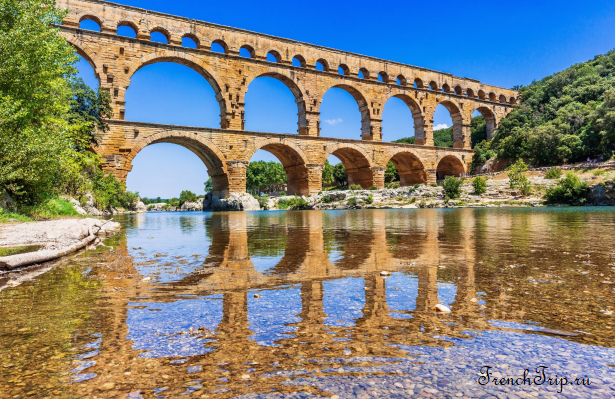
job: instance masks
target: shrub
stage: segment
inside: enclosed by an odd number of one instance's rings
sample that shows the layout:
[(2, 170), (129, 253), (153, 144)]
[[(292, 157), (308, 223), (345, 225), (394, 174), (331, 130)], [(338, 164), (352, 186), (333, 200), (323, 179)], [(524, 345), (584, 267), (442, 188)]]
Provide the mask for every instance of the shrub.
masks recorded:
[(289, 205), (288, 204), (288, 200), (284, 198), (280, 198), (278, 202), (278, 208), (281, 209), (287, 209)]
[(486, 179), (480, 176), (478, 176), (473, 179), (472, 184), (472, 185), (474, 189), (474, 194), (479, 195), (484, 194), (487, 190), (487, 186)]
[(257, 196), (256, 198), (258, 202), (260, 207), (265, 210), (268, 210), (269, 208), (269, 196), (267, 195)]
[(433, 187), (438, 187), (438, 184), (436, 183), (431, 183), (430, 186)]
[(446, 177), (443, 183), (443, 187), (446, 192), (447, 198), (459, 198), (461, 194), (461, 186), (463, 182), (463, 179), (458, 179), (453, 176), (446, 176)]
[(24, 206), (20, 208), (20, 212), (29, 217), (36, 219), (48, 219), (62, 217), (69, 217), (80, 216), (69, 201), (58, 197), (47, 197), (37, 204), (30, 206)]
[(362, 187), (359, 185), (357, 184), (353, 184), (349, 186), (349, 189), (353, 191), (358, 190), (362, 190)]
[(416, 188), (420, 187), (422, 185), (420, 184), (416, 183), (418, 184), (414, 184), (413, 187)]
[(279, 196), (286, 196), (286, 192), (284, 191), (280, 191), (279, 194)]
[(379, 189), (375, 186), (372, 186), (368, 189), (371, 190), (376, 190)]
[(390, 187), (391, 188), (396, 189), (400, 187), (399, 183), (392, 183)]
[(369, 194), (368, 197), (367, 197), (365, 202), (368, 204), (372, 204), (374, 200), (373, 201), (373, 197), (372, 194)]
[(557, 179), (561, 178), (562, 174), (562, 170), (559, 168), (555, 168), (555, 167), (549, 169), (544, 176), (545, 179)]
[(332, 201), (331, 197), (328, 195), (326, 195), (321, 198), (321, 202), (326, 203), (331, 203)]
[(586, 201), (589, 191), (589, 185), (581, 180), (578, 176), (571, 172), (568, 172), (565, 177), (558, 182), (556, 186), (548, 189), (546, 193), (545, 198), (548, 203), (566, 203), (570, 204), (578, 202), (582, 203)]
[(606, 171), (604, 170), (598, 169), (593, 172), (593, 176), (600, 176), (606, 174)]
[(295, 196), (295, 197), (288, 200), (288, 207), (291, 209), (303, 209), (307, 207), (307, 201), (301, 197)]
[(528, 170), (527, 166), (521, 158), (517, 162), (510, 167), (508, 172), (509, 182), (510, 188), (518, 188), (523, 181), (525, 177), (524, 172)]
[(352, 197), (350, 198), (349, 198), (347, 202), (349, 205), (353, 205), (354, 206), (358, 204), (357, 198), (356, 197)]

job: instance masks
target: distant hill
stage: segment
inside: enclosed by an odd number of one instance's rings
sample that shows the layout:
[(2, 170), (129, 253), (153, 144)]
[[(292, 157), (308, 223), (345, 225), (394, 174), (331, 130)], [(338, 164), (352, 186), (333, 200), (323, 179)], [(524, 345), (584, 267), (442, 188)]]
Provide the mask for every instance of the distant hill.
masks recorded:
[[(479, 116), (472, 118), (471, 127), (471, 136), (472, 146), (486, 139), (486, 124), (483, 116)], [(435, 146), (444, 147), (453, 147), (453, 126), (443, 129), (433, 131), (434, 144)], [(415, 136), (392, 141), (396, 143), (415, 144)]]
[(475, 148), (475, 163), (480, 164), (490, 157), (495, 156), (500, 159), (515, 159), (522, 158), (534, 165), (550, 165), (603, 157), (607, 159), (612, 157), (615, 151), (615, 50), (603, 55), (597, 56), (592, 60), (574, 65), (567, 69), (526, 86), (516, 88), (521, 93), (522, 103), (514, 111), (501, 121), (491, 143), (484, 142)]

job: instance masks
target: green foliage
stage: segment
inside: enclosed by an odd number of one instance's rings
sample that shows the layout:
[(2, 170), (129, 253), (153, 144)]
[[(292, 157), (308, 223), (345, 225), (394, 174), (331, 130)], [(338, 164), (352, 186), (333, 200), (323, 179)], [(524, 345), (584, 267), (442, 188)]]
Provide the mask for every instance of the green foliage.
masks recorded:
[(431, 183), (430, 186), (433, 187), (438, 187), (438, 184), (436, 183)]
[(268, 162), (264, 161), (256, 161), (249, 164), (246, 173), (246, 185), (247, 189), (258, 194), (263, 190), (271, 192), (274, 191), (280, 191), (286, 183), (286, 175), (282, 163), (272, 161)]
[(414, 184), (413, 187), (416, 188), (420, 187), (422, 185), (420, 184)]
[(472, 170), (476, 170), (476, 168), (486, 163), (490, 159), (496, 157), (497, 153), (495, 150), (491, 149), (492, 141), (483, 140), (474, 146), (474, 151), (472, 163)]
[(461, 193), (461, 187), (464, 179), (458, 179), (453, 176), (446, 176), (446, 177), (442, 185), (446, 193), (447, 197), (452, 199), (460, 197)]
[(398, 172), (395, 165), (391, 160), (387, 164), (385, 172), (385, 182), (399, 181), (399, 177)]
[(183, 205), (186, 201), (195, 202), (199, 199), (198, 198), (196, 194), (188, 190), (184, 190), (180, 193), (179, 200), (179, 206)]
[(334, 166), (333, 176), (336, 183), (341, 186), (346, 186), (348, 181), (348, 177), (346, 173), (344, 165), (340, 162)]
[(375, 186), (372, 186), (368, 189), (371, 190), (376, 190), (379, 189)]
[(80, 216), (69, 201), (58, 197), (48, 197), (33, 205), (24, 206), (20, 207), (19, 212), (33, 219), (50, 219), (62, 217), (78, 217)]
[(545, 173), (544, 178), (547, 179), (557, 179), (561, 178), (562, 174), (562, 169), (553, 167), (555, 168), (551, 168)]
[(328, 195), (326, 195), (322, 197), (321, 200), (322, 203), (331, 203), (332, 201), (331, 197)]
[(257, 200), (261, 209), (268, 210), (269, 208), (269, 196), (267, 195), (263, 195), (261, 196), (255, 196), (255, 197)]
[(287, 199), (283, 198), (282, 198), (278, 200), (278, 208), (281, 209), (287, 209), (289, 205), (288, 204), (289, 201)]
[(352, 197), (348, 199), (347, 202), (348, 205), (355, 206), (358, 204), (358, 201), (356, 197)]
[(286, 192), (284, 191), (280, 191), (279, 194), (279, 196), (286, 196)]
[(349, 186), (349, 189), (354, 191), (358, 190), (362, 190), (362, 186), (361, 186), (357, 184), (353, 184)]
[(472, 185), (474, 189), (474, 194), (479, 195), (484, 194), (487, 190), (487, 186), (486, 179), (480, 176), (478, 176), (473, 179), (472, 184)]
[(563, 71), (519, 89), (523, 103), (500, 122), (491, 147), (496, 151), (499, 159), (514, 159), (523, 158), (536, 165), (551, 165), (564, 162), (573, 162), (603, 156), (608, 159), (612, 156), (615, 150), (615, 90), (613, 83), (615, 76), (615, 50), (604, 55), (596, 56), (593, 60), (575, 65)]
[(307, 207), (307, 201), (301, 197), (297, 196), (294, 197), (289, 200), (288, 201), (288, 207), (291, 209), (303, 209)]
[(606, 171), (601, 169), (597, 169), (599, 170), (596, 170), (592, 173), (594, 177), (595, 176), (601, 176), (606, 174)]
[(373, 197), (372, 194), (369, 194), (365, 201), (368, 204), (372, 204), (374, 200), (373, 201)]
[(510, 188), (518, 188), (521, 184), (526, 178), (524, 173), (528, 170), (527, 166), (523, 160), (519, 159), (516, 163), (511, 166), (508, 171), (509, 182)]
[(204, 184), (204, 188), (206, 193), (212, 191), (213, 191), (213, 182), (211, 177), (209, 177), (207, 181)]
[(548, 203), (566, 203), (571, 204), (580, 202), (581, 203), (585, 202), (589, 193), (589, 185), (581, 180), (577, 175), (569, 171), (564, 178), (559, 181), (555, 187), (547, 189), (545, 197)]
[(322, 175), (322, 182), (323, 186), (326, 185), (330, 185), (335, 182), (334, 175), (334, 167), (330, 164), (328, 160), (326, 160), (323, 168)]
[(27, 216), (20, 214), (8, 212), (4, 210), (4, 209), (0, 207), (0, 224), (3, 223), (24, 222), (32, 221), (32, 219)]

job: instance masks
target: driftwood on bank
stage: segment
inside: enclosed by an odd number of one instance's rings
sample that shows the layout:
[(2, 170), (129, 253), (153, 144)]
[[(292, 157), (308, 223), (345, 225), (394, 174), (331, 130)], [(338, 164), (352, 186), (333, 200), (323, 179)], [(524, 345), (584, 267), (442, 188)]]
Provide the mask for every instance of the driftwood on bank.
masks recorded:
[[(4, 228), (2, 232), (9, 236), (0, 241), (9, 241), (13, 245), (30, 245), (43, 242), (47, 245), (38, 251), (0, 257), (0, 271), (5, 271), (24, 266), (41, 263), (56, 259), (69, 254), (85, 247), (99, 238), (110, 236), (118, 230), (120, 225), (116, 222), (93, 219), (80, 219), (82, 220), (56, 221), (38, 223), (25, 223), (20, 226), (12, 226), (8, 232)], [(32, 234), (31, 239), (27, 240), (20, 238), (28, 235)]]

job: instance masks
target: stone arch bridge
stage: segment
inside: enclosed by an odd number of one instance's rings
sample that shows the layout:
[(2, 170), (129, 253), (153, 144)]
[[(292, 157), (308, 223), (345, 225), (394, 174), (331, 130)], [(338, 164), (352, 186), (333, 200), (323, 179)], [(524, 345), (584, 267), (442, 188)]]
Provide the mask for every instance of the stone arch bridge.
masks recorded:
[[(359, 184), (365, 188), (384, 186), (384, 170), (389, 160), (396, 164), (403, 185), (434, 182), (447, 175), (459, 175), (468, 172), (471, 159), (470, 123), (473, 113), (478, 110), (486, 119), (488, 139), (502, 119), (519, 100), (517, 92), (485, 84), (473, 79), (456, 77), (450, 74), (277, 37), (97, 0), (58, 0), (57, 5), (69, 11), (59, 29), (61, 33), (91, 65), (101, 86), (110, 91), (115, 119), (109, 121), (110, 128), (95, 151), (104, 157), (103, 168), (124, 181), (132, 166), (131, 161), (141, 149), (150, 144), (164, 142), (175, 143), (190, 149), (203, 160), (214, 183), (214, 192), (219, 195), (245, 191), (245, 171), (251, 157), (259, 148), (273, 153), (283, 163), (288, 179), (288, 192), (304, 195), (321, 191), (321, 171), (326, 158), (332, 153), (342, 161), (349, 175), (349, 184)], [(125, 94), (134, 73), (145, 66), (159, 62), (174, 62), (193, 68), (212, 85), (220, 108), (220, 129), (164, 125), (124, 121), (126, 105)], [(244, 100), (250, 82), (261, 76), (272, 77), (284, 83), (293, 93), (297, 106), (297, 134), (276, 134), (245, 131)], [(356, 101), (361, 113), (361, 140), (346, 140), (320, 137), (320, 105), (325, 92), (334, 87), (346, 90)], [(415, 145), (382, 142), (382, 108), (390, 97), (398, 97), (408, 106), (414, 119)], [(433, 147), (433, 115), (438, 104), (447, 108), (452, 117), (454, 148)], [(100, 32), (79, 29), (82, 20), (94, 20), (100, 27)], [(117, 36), (118, 26), (130, 26), (135, 32), (135, 38)], [(169, 43), (164, 44), (150, 41), (153, 32), (163, 33)], [(182, 47), (182, 38), (190, 38), (198, 48)], [(240, 49), (248, 50), (250, 57), (239, 56)], [(223, 49), (223, 53), (211, 51), (214, 44)]]

